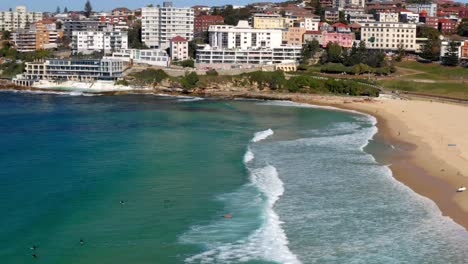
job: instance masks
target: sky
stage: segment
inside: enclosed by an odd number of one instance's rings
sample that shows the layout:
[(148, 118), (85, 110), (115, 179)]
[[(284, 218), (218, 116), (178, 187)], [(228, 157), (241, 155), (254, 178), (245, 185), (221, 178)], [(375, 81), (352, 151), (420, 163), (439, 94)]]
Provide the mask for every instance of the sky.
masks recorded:
[[(22, 5), (26, 6), (28, 10), (34, 11), (53, 12), (59, 5), (62, 11), (66, 7), (70, 10), (83, 10), (86, 0), (0, 0), (0, 10), (8, 10), (9, 8), (13, 8), (18, 5)], [(94, 11), (109, 11), (117, 7), (127, 7), (131, 9), (134, 9), (145, 6), (149, 4), (158, 4), (162, 5), (163, 0), (90, 0)], [(240, 5), (255, 2), (266, 2), (268, 1), (256, 0), (172, 0), (174, 6), (185, 7), (196, 5), (206, 5), (210, 6), (227, 4)]]

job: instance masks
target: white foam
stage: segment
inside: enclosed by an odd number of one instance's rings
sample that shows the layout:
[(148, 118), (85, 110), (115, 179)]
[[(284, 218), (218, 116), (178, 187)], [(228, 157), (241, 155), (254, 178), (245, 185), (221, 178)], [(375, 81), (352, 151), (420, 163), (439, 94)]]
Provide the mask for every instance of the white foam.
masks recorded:
[(269, 130), (262, 131), (255, 133), (254, 138), (250, 141), (253, 142), (258, 142), (264, 140), (275, 133), (273, 131), (272, 129), (267, 129)]
[(254, 159), (254, 155), (250, 148), (250, 146), (244, 156), (243, 160), (244, 164), (248, 163)]
[(284, 192), (283, 183), (279, 177), (276, 168), (270, 165), (261, 168), (252, 170), (250, 174), (251, 182), (263, 193), (266, 198), (264, 213), (264, 221), (261, 227), (252, 233), (248, 238), (231, 243), (221, 244), (202, 253), (186, 259), (186, 263), (236, 263), (257, 260), (264, 260), (288, 264), (296, 264), (300, 263), (296, 255), (293, 254), (288, 247), (288, 240), (284, 231), (281, 227), (282, 223), (273, 208), (276, 202)]
[(79, 91), (58, 91), (38, 90), (21, 90), (9, 89), (7, 90), (0, 90), (3, 92), (23, 93), (30, 94), (37, 94), (42, 95), (40, 94), (46, 95), (50, 94), (51, 95), (58, 95), (77, 96), (99, 96), (102, 94), (96, 93), (87, 93)]
[(187, 97), (189, 98), (178, 99), (178, 102), (191, 102), (204, 100), (204, 98), (198, 97)]

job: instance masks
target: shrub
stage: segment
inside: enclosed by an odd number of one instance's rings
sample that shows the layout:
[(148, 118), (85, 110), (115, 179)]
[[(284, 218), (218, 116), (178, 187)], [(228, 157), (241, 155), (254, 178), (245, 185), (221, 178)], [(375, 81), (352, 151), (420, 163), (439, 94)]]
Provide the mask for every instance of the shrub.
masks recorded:
[(269, 85), (267, 86), (272, 90), (282, 89), (284, 86), (286, 82), (285, 76), (283, 71), (266, 72), (260, 71), (255, 71), (257, 72), (253, 72), (245, 74), (242, 76), (246, 76), (251, 84), (257, 83), (259, 87), (259, 89), (263, 89), (265, 85)]
[(211, 69), (207, 71), (206, 70), (206, 75), (209, 76), (217, 76), (219, 75), (217, 71), (215, 69)]
[(174, 64), (181, 66), (185, 68), (193, 68), (195, 67), (195, 63), (194, 60), (190, 59), (189, 59), (187, 60), (186, 60), (174, 62)]
[(117, 80), (115, 83), (115, 85), (129, 86), (129, 82), (125, 79), (121, 79), (123, 80)]
[(130, 76), (134, 77), (136, 82), (142, 84), (158, 84), (168, 77), (167, 73), (160, 69), (154, 70), (156, 69), (147, 69), (140, 72), (134, 73)]
[(186, 73), (184, 77), (180, 80), (182, 86), (184, 90), (189, 90), (194, 88), (198, 85), (199, 81), (199, 77), (197, 73), (196, 72), (192, 72), (190, 73)]

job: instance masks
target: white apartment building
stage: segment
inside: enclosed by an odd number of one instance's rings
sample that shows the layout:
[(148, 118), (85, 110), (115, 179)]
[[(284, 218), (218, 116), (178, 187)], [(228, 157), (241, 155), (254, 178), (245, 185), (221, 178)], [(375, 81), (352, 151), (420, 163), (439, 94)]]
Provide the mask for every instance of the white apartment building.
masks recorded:
[(211, 25), (209, 28), (209, 42), (211, 47), (215, 47), (227, 49), (238, 49), (245, 50), (251, 48), (272, 48), (281, 46), (282, 42), (282, 30), (276, 29), (255, 29), (248, 25), (248, 21), (239, 21), (238, 26), (226, 25)]
[(411, 11), (414, 13), (419, 14), (424, 10), (426, 11), (428, 16), (437, 16), (437, 4), (433, 3), (429, 3), (427, 4), (410, 4), (406, 5), (406, 9)]
[(188, 48), (188, 42), (185, 38), (178, 36), (175, 37), (170, 40), (170, 47), (171, 59), (174, 60), (178, 60), (180, 61), (189, 59)]
[(301, 58), (302, 47), (300, 46), (277, 47), (273, 48), (257, 48), (246, 50), (242, 50), (215, 48), (205, 45), (197, 50), (197, 62), (202, 68), (205, 64), (206, 67), (227, 69), (228, 68), (232, 68), (233, 65), (247, 65), (254, 64), (267, 65), (289, 63), (297, 63)]
[(393, 22), (395, 23), (399, 22), (399, 15), (398, 13), (386, 12), (381, 12), (376, 14), (377, 20), (377, 21), (382, 22)]
[(419, 14), (418, 14), (411, 12), (400, 12), (400, 21), (404, 23), (412, 23), (416, 24), (419, 23)]
[(347, 15), (347, 19), (349, 23), (354, 23), (371, 22), (375, 22), (375, 20), (374, 15), (370, 14), (355, 13), (351, 13)]
[(169, 65), (169, 56), (165, 50), (155, 49), (146, 49), (142, 50), (138, 49), (126, 49), (124, 50), (117, 51), (112, 54), (112, 59), (122, 61), (127, 63), (144, 64), (166, 67)]
[(74, 31), (72, 35), (72, 49), (73, 53), (80, 53), (89, 54), (96, 51), (99, 52), (103, 52), (106, 54), (110, 54), (114, 51), (128, 48), (128, 33), (124, 31)]
[(28, 29), (30, 25), (37, 21), (42, 20), (43, 16), (43, 12), (27, 12), (26, 6), (17, 6), (14, 11), (0, 11), (0, 31), (15, 31), (19, 29)]
[(360, 7), (364, 8), (365, 6), (366, 1), (364, 0), (345, 0), (345, 6), (348, 7)]
[(321, 17), (305, 17), (296, 21), (298, 27), (304, 28), (308, 31), (315, 31), (319, 30), (320, 18)]
[(396, 50), (402, 45), (405, 50), (410, 51), (417, 51), (418, 48), (416, 44), (416, 24), (400, 23), (396, 23), (372, 22), (362, 24), (361, 33), (361, 40), (366, 42), (366, 47), (369, 49), (392, 50)]
[(172, 6), (172, 2), (164, 2), (163, 7), (158, 6), (156, 7), (142, 7), (142, 40), (148, 47), (164, 49), (170, 47), (170, 40), (177, 36), (185, 37), (189, 41), (193, 39), (194, 29), (194, 10), (191, 8), (177, 8)]
[(249, 26), (247, 21), (239, 21), (238, 26), (224, 25), (212, 25), (209, 29), (209, 45), (200, 46), (197, 50), (197, 62), (202, 68), (204, 64), (206, 67), (219, 68), (228, 68), (236, 64), (236, 68), (240, 65), (259, 64), (265, 65), (287, 63), (295, 63), (300, 60), (301, 54), (302, 46), (282, 46), (282, 30), (274, 29), (255, 29)]

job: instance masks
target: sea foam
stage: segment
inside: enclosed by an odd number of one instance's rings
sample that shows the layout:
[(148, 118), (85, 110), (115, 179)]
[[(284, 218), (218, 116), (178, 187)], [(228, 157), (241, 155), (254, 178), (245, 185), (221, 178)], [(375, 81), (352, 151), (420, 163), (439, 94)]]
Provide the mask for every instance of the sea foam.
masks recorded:
[[(246, 226), (246, 222), (252, 220), (252, 213), (245, 215), (235, 215), (228, 223), (225, 219), (216, 221), (206, 226), (194, 226), (190, 232), (180, 239), (186, 243), (202, 243), (207, 247), (206, 251), (186, 259), (185, 263), (234, 263), (263, 260), (287, 264), (297, 264), (301, 263), (295, 254), (291, 252), (288, 246), (289, 242), (285, 232), (282, 228), (282, 223), (278, 215), (274, 210), (275, 204), (284, 193), (284, 187), (276, 168), (269, 164), (263, 166), (255, 167), (251, 164), (255, 157), (250, 145), (244, 156), (244, 163), (249, 171), (250, 182), (240, 188), (237, 192), (226, 195), (220, 200), (226, 203), (235, 205), (239, 211), (253, 210), (262, 212), (260, 218), (261, 222), (260, 227), (254, 230), (250, 235), (227, 242), (226, 238), (232, 237)], [(257, 142), (264, 139), (273, 134), (272, 129), (256, 133), (250, 142)]]
[[(288, 247), (288, 240), (286, 235), (281, 226), (282, 223), (273, 208), (276, 202), (284, 192), (283, 182), (278, 176), (278, 172), (274, 166), (268, 165), (267, 166), (249, 171), (251, 183), (262, 193), (265, 198), (261, 201), (264, 205), (262, 209), (263, 211), (263, 222), (261, 226), (245, 239), (241, 239), (234, 242), (228, 243), (211, 244), (212, 247), (201, 253), (186, 259), (186, 263), (235, 263), (262, 260), (288, 264), (296, 264), (301, 263)], [(218, 228), (218, 224), (215, 223), (211, 226)], [(199, 231), (205, 230), (202, 227)], [(224, 230), (219, 231), (224, 233)]]
[(264, 140), (275, 133), (273, 131), (272, 129), (267, 129), (269, 130), (262, 131), (255, 133), (254, 138), (250, 141), (253, 142), (258, 142)]
[(254, 159), (254, 155), (250, 148), (250, 146), (244, 156), (243, 160), (244, 164), (245, 164), (253, 160)]

